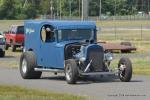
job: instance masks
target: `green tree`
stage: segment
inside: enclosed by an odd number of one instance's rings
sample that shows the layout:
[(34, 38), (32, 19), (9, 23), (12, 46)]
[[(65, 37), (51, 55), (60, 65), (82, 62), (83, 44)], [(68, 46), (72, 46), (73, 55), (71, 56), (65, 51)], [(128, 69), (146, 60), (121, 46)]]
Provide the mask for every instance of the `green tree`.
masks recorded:
[(0, 8), (0, 18), (3, 19), (15, 19), (15, 17), (17, 13), (16, 8), (16, 4), (15, 6), (16, 2), (15, 0), (4, 0), (1, 5)]
[(100, 5), (99, 1), (101, 0), (91, 0), (89, 3), (89, 15), (92, 16), (98, 16), (99, 14), (99, 3)]
[[(61, 15), (64, 16), (69, 16), (70, 14), (73, 16), (79, 16), (79, 1), (80, 1), (80, 15), (81, 13), (81, 0), (33, 0), (28, 0), (28, 1), (24, 7), (25, 0), (0, 0), (0, 19), (27, 19), (34, 18), (38, 15), (49, 15), (51, 14), (56, 15), (60, 15), (60, 8), (61, 10)], [(148, 12), (150, 8), (147, 3), (149, 2), (150, 5), (150, 1), (148, 0), (101, 0), (102, 4), (101, 10), (102, 14), (110, 15), (121, 15), (136, 14), (138, 10), (145, 10), (145, 12)], [(89, 0), (89, 15), (92, 16), (98, 16), (99, 14), (100, 5), (100, 0)], [(142, 5), (147, 5), (145, 6), (138, 6), (142, 1)], [(51, 6), (54, 8), (51, 11)], [(60, 1), (61, 3), (61, 9), (60, 6)], [(51, 2), (51, 1), (52, 1), (52, 5)]]

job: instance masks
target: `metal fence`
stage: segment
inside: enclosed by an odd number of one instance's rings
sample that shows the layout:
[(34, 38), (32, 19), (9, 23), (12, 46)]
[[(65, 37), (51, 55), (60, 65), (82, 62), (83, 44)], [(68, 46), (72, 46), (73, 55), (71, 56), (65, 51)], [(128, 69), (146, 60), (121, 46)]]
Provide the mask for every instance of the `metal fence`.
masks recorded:
[(121, 27), (117, 26), (101, 27), (101, 30), (98, 31), (98, 39), (103, 40), (109, 41), (110, 39), (110, 41), (114, 40), (129, 41), (150, 41), (150, 24), (149, 26), (145, 25), (147, 26), (141, 24), (140, 26), (127, 26)]
[[(108, 16), (102, 15), (101, 17), (99, 16), (89, 16), (88, 15), (87, 20), (95, 20), (93, 21), (98, 20), (150, 20), (150, 15), (148, 14), (145, 14), (141, 15), (132, 15), (118, 16)], [(58, 16), (52, 15), (54, 16), (48, 15), (39, 15), (39, 18), (42, 19), (51, 19), (66, 20), (82, 20), (82, 17), (80, 16)]]

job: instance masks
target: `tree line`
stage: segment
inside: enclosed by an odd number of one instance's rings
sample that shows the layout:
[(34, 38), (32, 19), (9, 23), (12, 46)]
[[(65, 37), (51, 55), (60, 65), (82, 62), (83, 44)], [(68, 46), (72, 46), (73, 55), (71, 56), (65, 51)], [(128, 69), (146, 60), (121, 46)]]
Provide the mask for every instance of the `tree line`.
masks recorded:
[[(0, 0), (0, 19), (30, 19), (35, 18), (39, 15), (43, 15), (64, 16), (81, 16), (82, 8), (82, 0)], [(101, 14), (109, 16), (118, 15), (131, 15), (135, 14), (139, 11), (145, 11), (145, 13), (148, 13), (150, 8), (149, 6), (150, 0), (144, 0), (144, 2), (143, 4), (142, 0), (89, 0), (89, 16), (99, 16), (100, 14), (100, 1), (101, 1)], [(141, 4), (145, 5), (143, 6), (139, 5)]]

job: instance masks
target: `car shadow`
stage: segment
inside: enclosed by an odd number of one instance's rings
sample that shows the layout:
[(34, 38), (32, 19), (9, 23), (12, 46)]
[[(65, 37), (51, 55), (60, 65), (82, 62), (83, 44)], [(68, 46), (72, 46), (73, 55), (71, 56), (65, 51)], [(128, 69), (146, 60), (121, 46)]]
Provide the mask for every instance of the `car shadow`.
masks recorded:
[[(49, 77), (41, 77), (41, 80), (49, 80), (60, 81), (64, 81), (65, 82), (66, 81), (65, 76), (51, 76)], [(79, 85), (85, 84), (89, 84), (94, 83), (90, 81), (85, 79), (81, 79), (79, 78), (76, 84), (77, 85), (81, 84)]]
[(92, 76), (87, 76), (89, 77), (81, 78), (82, 81), (87, 81), (91, 83), (103, 83), (112, 82), (116, 82), (120, 80), (117, 80), (117, 78), (113, 76), (94, 76), (96, 77)]
[(51, 76), (47, 77), (49, 76), (44, 77), (46, 76), (42, 77), (39, 79), (46, 80), (50, 80), (61, 81), (65, 81), (65, 77), (63, 76)]
[(134, 82), (132, 83), (137, 82), (143, 82), (143, 80), (131, 80), (131, 82)]
[[(85, 84), (98, 83), (114, 82), (118, 81), (118, 79), (117, 81), (115, 77), (100, 77), (102, 76), (98, 77), (93, 77), (89, 76), (87, 77), (82, 77), (78, 78), (77, 85), (80, 84)], [(61, 75), (63, 76), (43, 76), (42, 75), (41, 80), (49, 80), (62, 81), (66, 81), (65, 76)]]
[[(91, 84), (94, 83), (108, 83), (117, 82), (121, 82), (119, 78), (115, 76), (94, 76), (96, 77), (92, 76), (87, 76), (89, 77), (82, 77), (78, 78), (78, 80), (76, 84), (77, 85)], [(41, 77), (41, 80), (49, 80), (62, 81), (66, 81), (65, 76), (59, 76), (55, 75), (57, 76), (48, 76), (44, 77), (46, 76)], [(132, 80), (129, 82), (128, 83), (143, 82), (142, 80), (133, 80), (135, 79)]]

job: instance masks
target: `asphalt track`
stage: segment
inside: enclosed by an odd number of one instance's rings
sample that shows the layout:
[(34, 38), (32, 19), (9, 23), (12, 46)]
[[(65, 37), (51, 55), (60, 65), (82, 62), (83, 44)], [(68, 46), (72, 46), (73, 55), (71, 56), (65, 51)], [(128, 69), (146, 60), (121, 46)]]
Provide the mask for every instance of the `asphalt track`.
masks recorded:
[(97, 78), (91, 77), (83, 80), (79, 80), (76, 85), (70, 85), (66, 83), (64, 76), (64, 74), (58, 74), (57, 76), (52, 73), (43, 73), (41, 79), (35, 79), (25, 80), (21, 78), (20, 74), (18, 69), (7, 68), (4, 66), (5, 67), (0, 67), (0, 84), (9, 85), (14, 85), (21, 86), (29, 88), (44, 90), (53, 92), (64, 93), (72, 94), (77, 95), (86, 96), (90, 98), (90, 100), (149, 100), (150, 96), (150, 76), (133, 76), (131, 82), (120, 82), (120, 80), (118, 79), (112, 79), (112, 77), (95, 77)]

